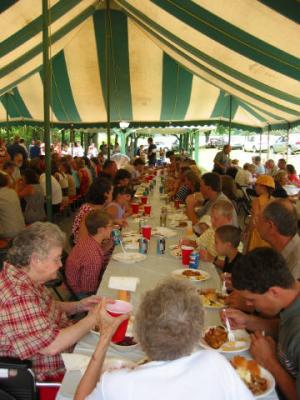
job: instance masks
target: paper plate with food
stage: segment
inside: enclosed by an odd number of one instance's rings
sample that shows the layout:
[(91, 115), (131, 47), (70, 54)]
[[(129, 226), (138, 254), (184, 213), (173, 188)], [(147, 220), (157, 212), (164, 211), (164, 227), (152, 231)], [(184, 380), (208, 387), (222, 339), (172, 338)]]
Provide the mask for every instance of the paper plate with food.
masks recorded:
[(210, 274), (205, 271), (192, 269), (187, 268), (181, 269), (183, 268), (175, 270), (172, 273), (174, 276), (187, 279), (191, 281), (198, 282), (204, 281), (209, 279), (210, 278)]
[(215, 289), (200, 289), (199, 292), (204, 308), (219, 309), (226, 307), (225, 300), (227, 296), (223, 294)]
[(114, 253), (112, 256), (112, 258), (116, 261), (117, 261), (129, 264), (140, 262), (146, 259), (146, 255), (136, 252), (120, 252), (118, 253)]
[(170, 250), (170, 254), (175, 257), (177, 258), (181, 258), (182, 254), (181, 247), (178, 245), (173, 245), (175, 246), (170, 246), (169, 248)]
[(175, 228), (186, 228), (188, 226), (188, 222), (184, 220), (171, 220), (169, 224), (170, 227)]
[(250, 347), (250, 337), (248, 333), (244, 330), (234, 330), (234, 335), (236, 340), (231, 342), (229, 341), (227, 332), (225, 327), (221, 326), (215, 326), (207, 328), (204, 332), (199, 342), (202, 348), (209, 349), (213, 349), (218, 351), (222, 353), (236, 353), (248, 350)]
[(177, 232), (171, 229), (164, 227), (157, 227), (152, 230), (152, 235), (155, 236), (162, 236), (168, 238), (169, 238), (173, 237), (177, 235)]
[(262, 398), (270, 394), (274, 390), (275, 386), (275, 381), (273, 376), (264, 368), (258, 364), (255, 360), (251, 360), (244, 357), (239, 356), (235, 356), (231, 361), (232, 366), (236, 369), (237, 373), (257, 399)]

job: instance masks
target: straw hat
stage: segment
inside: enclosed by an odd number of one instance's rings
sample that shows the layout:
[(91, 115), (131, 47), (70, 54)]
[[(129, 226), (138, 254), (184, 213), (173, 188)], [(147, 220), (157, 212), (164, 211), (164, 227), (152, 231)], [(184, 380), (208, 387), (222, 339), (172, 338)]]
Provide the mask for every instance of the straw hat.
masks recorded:
[(211, 219), (210, 215), (204, 215), (204, 217), (203, 215), (199, 221), (200, 224), (203, 223), (210, 227), (212, 226)]
[(268, 175), (261, 175), (257, 177), (256, 184), (266, 186), (275, 189), (275, 183), (273, 177), (272, 177)]

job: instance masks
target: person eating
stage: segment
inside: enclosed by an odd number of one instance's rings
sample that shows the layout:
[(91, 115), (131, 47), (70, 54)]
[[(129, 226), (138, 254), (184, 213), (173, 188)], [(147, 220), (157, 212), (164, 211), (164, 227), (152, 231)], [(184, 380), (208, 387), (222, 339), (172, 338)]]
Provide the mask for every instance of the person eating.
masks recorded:
[[(67, 302), (55, 301), (45, 286), (46, 282), (56, 278), (58, 270), (62, 266), (61, 256), (66, 235), (56, 225), (47, 222), (35, 222), (16, 236), (8, 252), (7, 259), (0, 274), (0, 290), (1, 294), (0, 305), (1, 312), (0, 331), (0, 356), (32, 360), (32, 367), (38, 381), (42, 381), (50, 379), (60, 381), (64, 372), (64, 366), (60, 353), (70, 351), (72, 346), (99, 323), (99, 296), (93, 296), (77, 302)], [(89, 311), (86, 317), (75, 323), (67, 317), (84, 311)]]
[(240, 379), (228, 361), (218, 352), (209, 350), (193, 352), (200, 339), (203, 326), (204, 312), (196, 288), (189, 283), (173, 278), (162, 282), (156, 287), (146, 293), (135, 316), (135, 330), (137, 338), (148, 359), (147, 363), (132, 369), (125, 368), (109, 372), (103, 372), (103, 364), (109, 344), (114, 333), (118, 326), (129, 315), (123, 315), (115, 318), (106, 313), (106, 301), (102, 300), (100, 327), (101, 335), (95, 351), (85, 373), (78, 386), (73, 400), (119, 400), (120, 396), (124, 400), (164, 400), (169, 397), (175, 400), (187, 399), (192, 400), (206, 399), (223, 400), (227, 399), (236, 400), (247, 400), (253, 399), (252, 394)]

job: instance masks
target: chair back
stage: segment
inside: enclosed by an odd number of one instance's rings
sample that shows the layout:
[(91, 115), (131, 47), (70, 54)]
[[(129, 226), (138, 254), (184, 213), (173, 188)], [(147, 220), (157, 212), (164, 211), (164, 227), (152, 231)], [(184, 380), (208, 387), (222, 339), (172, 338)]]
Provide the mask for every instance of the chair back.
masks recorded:
[[(0, 398), (4, 400), (38, 400), (34, 375), (31, 369), (31, 362), (27, 360), (22, 361), (14, 358), (8, 357), (0, 357), (0, 368), (1, 372), (0, 379)], [(5, 395), (2, 396), (2, 391)]]

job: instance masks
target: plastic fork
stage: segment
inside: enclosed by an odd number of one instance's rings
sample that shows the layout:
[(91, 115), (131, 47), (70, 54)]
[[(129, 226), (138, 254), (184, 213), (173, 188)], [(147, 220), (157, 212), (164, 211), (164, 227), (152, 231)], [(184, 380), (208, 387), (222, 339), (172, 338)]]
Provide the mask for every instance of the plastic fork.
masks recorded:
[(224, 309), (223, 311), (225, 318), (225, 324), (227, 329), (228, 339), (229, 342), (234, 342), (236, 341), (235, 336), (230, 326), (230, 324), (226, 314), (226, 312)]

